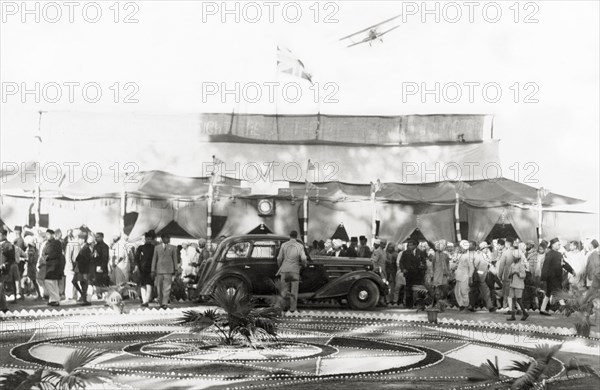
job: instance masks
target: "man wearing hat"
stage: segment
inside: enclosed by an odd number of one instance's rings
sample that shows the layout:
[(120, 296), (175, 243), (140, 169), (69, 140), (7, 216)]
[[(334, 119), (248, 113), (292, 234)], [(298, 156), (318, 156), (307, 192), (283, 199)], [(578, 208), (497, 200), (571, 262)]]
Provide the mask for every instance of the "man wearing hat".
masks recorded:
[(145, 243), (137, 248), (134, 258), (135, 266), (133, 273), (140, 276), (138, 284), (141, 290), (142, 307), (147, 307), (152, 298), (152, 287), (154, 283), (152, 276), (152, 263), (155, 246), (152, 242), (154, 237), (150, 231), (144, 234)]
[(197, 274), (201, 265), (210, 257), (210, 252), (207, 247), (207, 240), (201, 237), (198, 241), (198, 248), (196, 248), (196, 253), (193, 258), (191, 264), (195, 269)]
[(406, 308), (413, 308), (413, 286), (423, 283), (424, 270), (426, 269), (426, 264), (424, 264), (417, 248), (417, 242), (410, 238), (407, 242), (407, 249), (402, 253), (399, 264), (406, 281), (405, 290), (405, 302)]
[(41, 256), (46, 266), (46, 270), (44, 282), (45, 288), (48, 293), (49, 297), (48, 305), (53, 306), (60, 306), (60, 295), (59, 282), (64, 276), (65, 259), (62, 250), (62, 243), (55, 238), (55, 232), (49, 228), (46, 232), (48, 239)]
[(359, 236), (360, 245), (357, 252), (357, 257), (362, 258), (370, 258), (372, 253), (371, 254), (371, 250), (367, 244), (367, 238), (363, 235)]
[(174, 276), (178, 269), (178, 264), (177, 251), (176, 247), (170, 244), (170, 235), (162, 233), (161, 238), (162, 243), (155, 247), (152, 260), (151, 275), (154, 279), (157, 290), (159, 303), (161, 308), (166, 309), (169, 302), (172, 283), (174, 279)]
[(104, 287), (109, 286), (110, 282), (108, 266), (109, 262), (110, 253), (108, 245), (104, 241), (104, 235), (101, 231), (95, 234), (96, 243), (93, 248), (92, 255), (92, 268), (91, 273), (93, 273), (93, 286)]
[(375, 272), (379, 273), (382, 278), (383, 279), (387, 280), (386, 271), (386, 262), (387, 256), (384, 249), (387, 243), (385, 239), (380, 239), (376, 238), (373, 242), (374, 248), (371, 258)]
[(541, 274), (541, 280), (546, 282), (546, 287), (545, 296), (540, 309), (540, 315), (551, 316), (545, 309), (555, 293), (561, 290), (562, 284), (562, 270), (563, 268), (574, 276), (576, 274), (568, 263), (563, 263), (563, 256), (559, 251), (561, 247), (561, 243), (558, 238), (554, 238), (549, 242), (550, 251), (546, 253)]
[(346, 257), (354, 258), (357, 257), (358, 251), (357, 253), (358, 238), (356, 237), (351, 237), (350, 243), (349, 246), (346, 251)]
[[(21, 226), (16, 226), (15, 225), (14, 230), (15, 237), (12, 243), (15, 247), (19, 248), (23, 253), (26, 251), (27, 247), (24, 241), (24, 239), (22, 235), (22, 230), (23, 230)], [(20, 261), (19, 263), (18, 261), (18, 266), (20, 275), (24, 274), (25, 261)]]
[(81, 296), (81, 305), (87, 306), (91, 305), (87, 298), (88, 293), (90, 266), (92, 253), (90, 245), (87, 243), (88, 237), (87, 233), (79, 231), (77, 235), (77, 241), (79, 248), (75, 257), (73, 270), (74, 274), (72, 283)]

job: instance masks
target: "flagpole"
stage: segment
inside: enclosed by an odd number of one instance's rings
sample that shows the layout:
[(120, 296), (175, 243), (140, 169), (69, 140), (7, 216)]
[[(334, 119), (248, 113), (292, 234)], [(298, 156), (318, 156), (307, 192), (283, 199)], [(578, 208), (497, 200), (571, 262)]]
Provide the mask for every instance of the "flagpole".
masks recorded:
[(308, 240), (308, 205), (309, 201), (308, 192), (308, 182), (306, 182), (306, 188), (303, 201), (303, 229), (304, 233), (303, 238), (305, 244), (307, 244)]
[(542, 226), (543, 222), (543, 205), (542, 200), (545, 195), (546, 190), (544, 188), (540, 188), (537, 192), (537, 200), (538, 222), (538, 242), (542, 239), (543, 235), (543, 230)]
[(309, 158), (308, 160), (307, 167), (305, 178), (305, 191), (303, 201), (303, 240), (306, 245), (308, 241), (308, 216), (309, 198), (308, 194), (310, 186), (308, 179), (308, 172), (315, 169), (311, 163)]
[(459, 191), (456, 191), (455, 196), (455, 226), (457, 239), (459, 242), (463, 239), (461, 237), (460, 226), (460, 196), (458, 192)]
[[(35, 190), (34, 195), (34, 202), (35, 224), (35, 229), (38, 233), (40, 228), (41, 200), (41, 189), (40, 180), (36, 180)], [(38, 132), (37, 137), (38, 141), (37, 160), (34, 164), (41, 164), (42, 146), (42, 133), (41, 131), (42, 117), (45, 112), (40, 110), (39, 112)]]

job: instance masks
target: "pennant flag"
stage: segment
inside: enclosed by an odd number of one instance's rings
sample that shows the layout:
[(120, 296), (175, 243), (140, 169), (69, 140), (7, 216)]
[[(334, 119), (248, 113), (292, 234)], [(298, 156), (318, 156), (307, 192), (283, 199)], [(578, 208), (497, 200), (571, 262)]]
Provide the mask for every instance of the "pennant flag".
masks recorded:
[(289, 49), (283, 47), (277, 46), (277, 70), (283, 73), (289, 74), (294, 77), (302, 78), (308, 80), (312, 85), (312, 75), (307, 72), (304, 65), (302, 61), (297, 58)]
[(223, 161), (219, 159), (215, 156), (214, 155), (212, 156), (213, 160), (213, 164), (218, 165), (220, 165), (224, 163)]

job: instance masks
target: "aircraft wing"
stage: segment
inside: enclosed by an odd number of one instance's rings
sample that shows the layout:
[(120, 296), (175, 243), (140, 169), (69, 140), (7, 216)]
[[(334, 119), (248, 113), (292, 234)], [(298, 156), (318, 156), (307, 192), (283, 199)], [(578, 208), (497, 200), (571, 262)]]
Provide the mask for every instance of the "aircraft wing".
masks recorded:
[(370, 37), (368, 37), (358, 42), (353, 43), (347, 46), (348, 48), (351, 47), (364, 43), (368, 42), (372, 40)]
[(361, 30), (347, 36), (341, 38), (338, 40), (343, 40), (351, 37), (356, 35), (367, 31), (371, 29), (379, 26), (386, 23), (391, 21), (401, 16), (401, 14), (400, 14), (384, 21), (378, 23), (374, 25)]
[(399, 27), (400, 27), (400, 25), (396, 25), (398, 26), (395, 26), (379, 34), (378, 33), (378, 37), (380, 37), (394, 30)]

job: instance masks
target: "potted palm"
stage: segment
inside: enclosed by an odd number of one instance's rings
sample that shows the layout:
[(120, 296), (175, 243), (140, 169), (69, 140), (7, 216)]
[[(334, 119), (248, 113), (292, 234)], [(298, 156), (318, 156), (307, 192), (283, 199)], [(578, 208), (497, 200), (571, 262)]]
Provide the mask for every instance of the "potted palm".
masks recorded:
[(428, 322), (433, 323), (437, 323), (438, 319), (438, 315), (440, 312), (444, 312), (448, 305), (447, 301), (442, 299), (437, 299), (435, 295), (435, 288), (431, 286), (414, 286), (414, 292), (416, 296), (415, 305), (417, 308), (417, 312), (422, 311), (427, 312)]
[(223, 287), (218, 287), (211, 297), (214, 304), (220, 308), (216, 310), (211, 309), (201, 312), (192, 310), (184, 312), (179, 324), (190, 326), (192, 332), (200, 332), (210, 327), (219, 337), (222, 345), (231, 346), (245, 345), (256, 348), (256, 342), (267, 341), (276, 341), (277, 322), (282, 310), (273, 307), (257, 308), (250, 295), (243, 289), (227, 289)]

